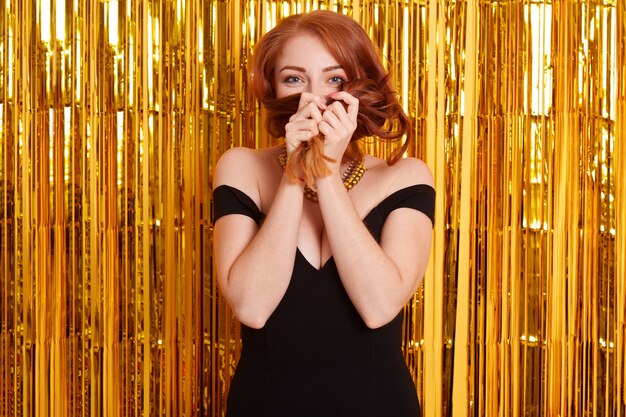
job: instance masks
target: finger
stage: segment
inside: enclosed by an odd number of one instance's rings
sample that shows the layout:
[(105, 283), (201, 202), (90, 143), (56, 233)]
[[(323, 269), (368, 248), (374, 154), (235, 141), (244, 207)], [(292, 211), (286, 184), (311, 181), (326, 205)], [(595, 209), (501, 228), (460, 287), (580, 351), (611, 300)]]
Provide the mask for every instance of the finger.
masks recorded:
[(329, 138), (334, 131), (334, 129), (327, 121), (323, 121), (319, 123), (318, 127), (319, 131), (325, 138)]
[(343, 120), (344, 121), (349, 120), (349, 116), (345, 105), (342, 101), (336, 101), (332, 103), (332, 104), (328, 106), (326, 111), (322, 114), (331, 113), (329, 114), (334, 114), (339, 120)]
[(300, 143), (307, 142), (315, 136), (318, 134), (314, 134), (310, 131), (296, 131), (298, 132), (293, 132), (290, 136), (288, 141), (292, 143), (296, 142), (295, 143), (295, 147), (297, 147)]
[(358, 114), (359, 104), (359, 100), (355, 97), (345, 91), (340, 91), (332, 94), (331, 98), (335, 100), (340, 100), (347, 104), (347, 114), (352, 120), (356, 120)]
[(324, 135), (325, 139), (347, 137), (350, 135), (350, 131), (344, 124), (340, 123), (335, 123), (335, 125), (331, 124), (332, 123), (324, 119), (318, 126), (319, 132)]
[(325, 109), (325, 99), (321, 97), (304, 91), (301, 95), (298, 107), (298, 111), (311, 104), (312, 104), (318, 109)]
[(285, 127), (286, 131), (293, 130), (306, 130), (310, 129), (315, 128), (318, 122), (317, 122), (311, 118), (307, 118), (305, 119), (301, 119), (292, 121), (288, 123)]
[(347, 134), (351, 135), (356, 127), (356, 120), (351, 119), (344, 107), (344, 103), (340, 101), (335, 101), (323, 114), (324, 120), (341, 135)]
[(312, 132), (308, 131), (297, 131), (291, 133), (285, 137), (285, 141), (287, 148), (287, 153), (290, 154), (294, 151), (301, 145), (311, 140), (315, 136)]
[(318, 107), (317, 103), (310, 102), (312, 103), (307, 103), (304, 107), (300, 108), (295, 114), (290, 117), (290, 122), (301, 120), (312, 119), (319, 123), (322, 119), (322, 114), (319, 107)]
[(318, 127), (318, 123), (316, 120), (309, 118), (300, 120), (288, 123), (285, 127), (286, 135), (294, 132), (303, 131), (308, 131), (315, 135), (319, 134)]
[(323, 121), (327, 122), (330, 126), (335, 128), (340, 127), (342, 123), (340, 118), (346, 119), (347, 117), (346, 111), (343, 109), (343, 105), (337, 102), (332, 105), (322, 114)]

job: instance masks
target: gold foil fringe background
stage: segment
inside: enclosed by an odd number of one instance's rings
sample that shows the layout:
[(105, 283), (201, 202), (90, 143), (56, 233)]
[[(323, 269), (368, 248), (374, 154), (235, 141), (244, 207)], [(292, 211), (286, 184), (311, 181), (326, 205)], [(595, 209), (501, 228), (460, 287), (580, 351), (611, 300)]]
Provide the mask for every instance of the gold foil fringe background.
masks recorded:
[[(211, 174), (219, 155), (232, 146), (266, 146), (270, 140), (262, 133), (263, 114), (246, 90), (246, 66), (256, 41), (283, 16), (319, 8), (335, 9), (357, 18), (380, 48), (420, 139), (410, 154), (424, 159), (434, 172), (438, 192), (433, 252), (424, 283), (406, 310), (404, 349), (426, 415), (625, 416), (626, 265), (625, 149), (626, 95), (626, 7), (623, 1), (332, 1), (260, 1), (0, 0), (0, 416), (49, 416), (222, 415), (229, 383), (240, 351), (239, 329), (216, 287), (211, 264)], [(369, 150), (383, 157), (390, 151), (387, 146), (368, 144)]]

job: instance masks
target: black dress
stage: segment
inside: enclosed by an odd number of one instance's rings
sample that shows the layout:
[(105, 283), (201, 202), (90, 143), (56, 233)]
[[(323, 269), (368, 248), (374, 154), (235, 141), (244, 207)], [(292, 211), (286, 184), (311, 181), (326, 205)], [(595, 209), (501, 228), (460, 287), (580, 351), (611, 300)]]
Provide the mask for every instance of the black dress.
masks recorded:
[[(227, 417), (341, 417), (358, 416), (415, 417), (421, 414), (415, 386), (404, 360), (401, 348), (402, 312), (382, 328), (371, 329), (366, 326), (351, 302), (342, 284), (332, 257), (318, 270), (311, 265), (298, 249), (290, 283), (283, 298), (262, 329), (252, 329), (242, 324), (242, 352), (230, 389), (227, 405)], [(366, 216), (364, 223), (378, 242), (383, 225), (390, 212), (401, 207), (417, 209), (433, 219), (435, 192), (428, 185), (414, 185), (400, 190), (387, 197)], [(254, 202), (240, 190), (229, 186), (219, 186), (214, 191), (214, 221), (225, 215), (238, 213), (250, 216), (259, 224), (264, 217)]]

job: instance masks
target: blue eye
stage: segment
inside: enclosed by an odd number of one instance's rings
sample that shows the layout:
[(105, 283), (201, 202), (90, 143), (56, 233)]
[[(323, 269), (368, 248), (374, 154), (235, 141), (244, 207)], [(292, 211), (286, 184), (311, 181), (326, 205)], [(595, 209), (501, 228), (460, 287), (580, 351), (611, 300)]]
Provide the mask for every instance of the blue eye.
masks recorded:
[(345, 81), (342, 77), (338, 76), (334, 76), (329, 79), (329, 82), (332, 84), (341, 84), (345, 82)]
[(290, 84), (295, 84), (301, 82), (301, 80), (299, 77), (295, 76), (287, 76), (284, 80), (285, 83)]

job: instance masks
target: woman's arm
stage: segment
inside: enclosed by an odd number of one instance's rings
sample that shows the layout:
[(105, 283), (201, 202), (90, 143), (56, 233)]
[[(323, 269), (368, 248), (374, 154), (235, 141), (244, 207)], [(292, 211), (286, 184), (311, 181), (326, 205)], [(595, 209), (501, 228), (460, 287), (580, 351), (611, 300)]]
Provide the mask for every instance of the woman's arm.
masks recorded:
[[(410, 298), (423, 278), (429, 255), (432, 236), (432, 223), (426, 215), (416, 210), (407, 208), (399, 208), (390, 213), (383, 227), (380, 244), (372, 236), (355, 210), (342, 182), (338, 175), (317, 179), (319, 203), (331, 249), (342, 282), (353, 304), (368, 327), (375, 328), (382, 326), (394, 318)], [(432, 176), (424, 163), (415, 159), (403, 159), (391, 168), (400, 180), (394, 184), (396, 189), (420, 183), (433, 184)]]
[[(429, 256), (432, 233), (432, 225), (427, 216), (413, 209), (401, 208), (390, 213), (383, 227), (380, 246), (371, 235), (356, 211), (340, 178), (339, 169), (341, 158), (356, 128), (359, 103), (358, 99), (346, 92), (339, 92), (332, 95), (336, 101), (327, 107), (322, 116), (323, 120), (318, 124), (319, 130), (325, 137), (325, 153), (337, 161), (328, 165), (333, 174), (316, 180), (319, 203), (330, 247), (343, 284), (352, 302), (368, 327), (377, 328), (391, 321), (410, 298), (423, 276)], [(433, 185), (432, 175), (426, 165), (417, 159), (404, 159), (385, 169), (393, 176), (392, 187), (395, 190), (419, 183)]]
[[(288, 286), (292, 272), (303, 202), (303, 185), (293, 184), (283, 175), (265, 219), (260, 227), (249, 217), (237, 214), (224, 216), (215, 223), (213, 236), (214, 252), (218, 282), (222, 293), (232, 308), (238, 320), (250, 327), (261, 328), (278, 305)], [(258, 152), (245, 148), (235, 148), (225, 152), (217, 164), (214, 180), (214, 187), (225, 184), (238, 188), (249, 196), (260, 206), (260, 198), (258, 178), (267, 177), (268, 164), (260, 161), (261, 157)]]
[[(218, 281), (223, 293), (240, 321), (253, 328), (262, 328), (286, 292), (293, 270), (303, 206), (303, 183), (294, 184), (283, 174), (267, 215), (260, 228), (250, 219), (240, 215), (226, 216), (217, 222), (214, 228), (214, 254), (217, 265)], [(259, 181), (264, 181), (271, 174), (270, 169), (279, 165), (274, 157), (271, 164), (261, 163), (259, 153), (245, 148), (236, 148), (228, 151), (221, 157), (216, 170), (214, 181), (215, 186), (226, 184), (234, 186), (255, 199), (258, 207), (260, 200)], [(321, 119), (320, 109), (324, 109), (323, 98), (302, 92), (297, 111), (285, 126), (285, 142), (288, 155), (297, 147), (319, 133), (317, 125)]]

